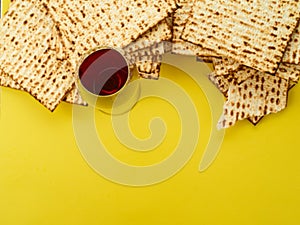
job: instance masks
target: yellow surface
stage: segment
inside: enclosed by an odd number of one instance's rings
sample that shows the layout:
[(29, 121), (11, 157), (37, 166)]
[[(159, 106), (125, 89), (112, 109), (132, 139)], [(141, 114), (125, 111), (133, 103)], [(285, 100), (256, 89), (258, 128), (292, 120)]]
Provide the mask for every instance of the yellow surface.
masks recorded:
[[(300, 225), (300, 156), (298, 134), (300, 123), (300, 85), (290, 90), (288, 108), (280, 113), (266, 117), (255, 127), (246, 121), (239, 122), (236, 126), (227, 130), (218, 157), (208, 169), (200, 173), (198, 169), (212, 126), (208, 103), (202, 90), (183, 72), (171, 66), (164, 65), (162, 69), (162, 77), (171, 79), (181, 86), (195, 103), (201, 127), (201, 133), (195, 153), (185, 167), (174, 176), (161, 183), (144, 187), (131, 187), (114, 183), (97, 174), (84, 160), (76, 144), (72, 123), (72, 106), (63, 102), (53, 114), (49, 112), (29, 95), (23, 92), (5, 88), (1, 88), (0, 149), (0, 224), (11, 225), (61, 225), (69, 224), (76, 225), (86, 224), (93, 225), (99, 224), (112, 225), (120, 224), (127, 225), (151, 225), (155, 224), (178, 225), (184, 224), (227, 225), (237, 224), (242, 225)], [(109, 117), (98, 112), (95, 117), (98, 133), (104, 140), (105, 145), (119, 146), (110, 154), (129, 164), (138, 165), (148, 165), (160, 161), (168, 156), (174, 146), (174, 140), (178, 139), (178, 115), (172, 106), (161, 99), (149, 98), (140, 102), (132, 112), (130, 119), (133, 132), (140, 138), (149, 136), (148, 123), (153, 116), (163, 117), (168, 129), (164, 143), (152, 151), (144, 153), (131, 151), (119, 145), (113, 134)]]

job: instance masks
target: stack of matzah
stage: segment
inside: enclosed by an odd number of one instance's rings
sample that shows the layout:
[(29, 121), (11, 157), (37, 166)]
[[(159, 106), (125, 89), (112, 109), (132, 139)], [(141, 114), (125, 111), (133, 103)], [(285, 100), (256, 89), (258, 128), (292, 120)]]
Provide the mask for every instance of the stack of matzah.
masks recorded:
[(78, 0), (15, 0), (0, 23), (0, 84), (6, 86), (27, 91), (50, 110), (53, 111), (62, 100), (73, 103), (86, 104), (78, 93), (76, 85), (76, 69), (81, 57), (94, 47), (105, 46), (123, 48), (131, 63), (139, 64), (141, 76), (149, 78), (157, 78), (160, 64), (159, 58), (165, 51), (166, 47), (160, 43), (171, 38), (171, 29), (166, 19), (176, 9), (175, 1), (169, 0), (149, 0), (145, 1), (115, 0), (92, 1)]
[(278, 112), (286, 107), (288, 90), (298, 82), (300, 74), (300, 1), (276, 0), (249, 0), (245, 1), (227, 0), (121, 0), (88, 1), (84, 0), (15, 0), (0, 24), (0, 84), (29, 92), (49, 109), (54, 110), (61, 100), (73, 103), (85, 104), (76, 87), (76, 69), (81, 58), (94, 47), (107, 46), (123, 49), (124, 55), (131, 64), (136, 66), (141, 77), (158, 80), (162, 55), (168, 51), (178, 54), (195, 55), (202, 60), (213, 62), (215, 70), (208, 77), (226, 97), (223, 114), (218, 124), (219, 129), (232, 126), (239, 120), (247, 119), (255, 124), (265, 115)]
[[(300, 17), (300, 2), (283, 0), (253, 0), (247, 1), (225, 0), (196, 0), (192, 3), (187, 1), (180, 1), (181, 7), (175, 13), (176, 30), (178, 34), (174, 35), (178, 40), (174, 40), (173, 53), (190, 53), (196, 55), (209, 57), (213, 62), (215, 71), (209, 75), (210, 79), (226, 97), (223, 114), (218, 123), (218, 128), (226, 128), (232, 126), (239, 120), (247, 119), (255, 124), (265, 115), (278, 112), (286, 107), (288, 90), (298, 81), (300, 73), (300, 38), (298, 22)], [(176, 20), (177, 13), (180, 18)]]
[(7, 14), (1, 21), (0, 27), (1, 31), (1, 44), (0, 69), (1, 73), (0, 80), (1, 85), (21, 89), (27, 91), (31, 94), (49, 109), (53, 110), (62, 99), (74, 103), (84, 103), (74, 88), (75, 82), (74, 70), (68, 67), (68, 60), (62, 61), (56, 57), (57, 39), (57, 31), (49, 14), (41, 5), (31, 1), (16, 1), (11, 6)]

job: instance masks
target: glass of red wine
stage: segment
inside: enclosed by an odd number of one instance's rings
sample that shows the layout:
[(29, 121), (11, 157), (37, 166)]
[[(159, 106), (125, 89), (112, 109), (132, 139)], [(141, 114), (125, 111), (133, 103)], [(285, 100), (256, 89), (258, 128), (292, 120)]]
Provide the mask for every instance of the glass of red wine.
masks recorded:
[(129, 111), (135, 104), (138, 100), (140, 91), (140, 88), (137, 80), (133, 78), (131, 68), (128, 62), (122, 53), (122, 51), (114, 48), (106, 47), (99, 47), (88, 52), (82, 59), (78, 68), (78, 84), (81, 95), (89, 104), (102, 111), (109, 114), (121, 114)]

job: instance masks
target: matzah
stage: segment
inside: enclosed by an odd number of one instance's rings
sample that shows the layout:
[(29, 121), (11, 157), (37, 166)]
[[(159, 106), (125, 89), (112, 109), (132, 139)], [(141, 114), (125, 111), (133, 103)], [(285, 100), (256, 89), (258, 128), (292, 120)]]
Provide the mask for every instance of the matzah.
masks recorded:
[(162, 55), (167, 52), (166, 51), (164, 42), (161, 42), (145, 48), (143, 48), (133, 52), (125, 52), (124, 57), (132, 64), (137, 64), (135, 63), (143, 60), (143, 57), (144, 58), (146, 58), (147, 62), (153, 55), (154, 59), (156, 55)]
[[(158, 79), (160, 70), (161, 63), (153, 62), (149, 61), (149, 58), (154, 57), (157, 55), (162, 55), (167, 52), (171, 51), (171, 47), (170, 42), (172, 38), (172, 21), (170, 17), (168, 17), (142, 35), (135, 41), (130, 44), (123, 49), (125, 53), (124, 55), (127, 59), (132, 65), (136, 64), (140, 77), (148, 79)], [(144, 72), (145, 68), (151, 68), (150, 71), (145, 71)], [(140, 61), (144, 60), (144, 62)]]
[(239, 120), (250, 118), (258, 118), (271, 113), (275, 113), (280, 111), (286, 107), (287, 103), (287, 93), (289, 86), (289, 82), (282, 78), (257, 71), (256, 74), (251, 77), (238, 85), (230, 85), (228, 91), (228, 98), (224, 106), (223, 113), (218, 123), (218, 129), (227, 128), (232, 126)]
[(78, 88), (75, 83), (70, 91), (69, 91), (64, 99), (64, 101), (68, 103), (80, 105), (87, 106), (87, 102), (85, 101), (84, 100), (79, 93), (79, 92)]
[(142, 49), (148, 48), (151, 46), (155, 45), (164, 41), (170, 41), (172, 37), (172, 31), (170, 26), (167, 21), (167, 19), (164, 19), (164, 20), (148, 30), (147, 32), (142, 35), (135, 41), (131, 43), (127, 46), (122, 49), (127, 53), (131, 53), (134, 52), (139, 51)]
[[(254, 70), (250, 68), (240, 65), (237, 61), (230, 59), (222, 57), (223, 58), (213, 58), (213, 62), (214, 70), (215, 75), (220, 75), (220, 76), (229, 74), (233, 74), (235, 79), (236, 79), (238, 84), (245, 80), (252, 75), (252, 74)], [(300, 65), (288, 63), (282, 63), (284, 62), (280, 63), (275, 75), (285, 79), (293, 82), (298, 83), (300, 75)]]
[(21, 86), (16, 82), (0, 69), (0, 86), (8, 87), (19, 90), (23, 90)]
[(241, 64), (235, 60), (230, 58), (222, 57), (218, 57), (220, 58), (215, 58), (211, 61), (213, 61), (214, 70), (217, 75), (221, 75), (228, 74), (237, 70), (241, 67)]
[(141, 57), (139, 61), (136, 64), (137, 69), (140, 77), (148, 79), (152, 79), (157, 80), (159, 77), (160, 72), (161, 62), (162, 59), (160, 55), (156, 55), (158, 56), (147, 56)]
[(65, 0), (53, 1), (48, 2), (47, 6), (62, 34), (69, 42), (70, 50), (68, 51), (74, 65), (80, 60), (80, 57), (90, 50), (100, 46), (106, 46), (122, 48), (130, 44), (152, 27), (167, 17), (176, 7), (175, 1), (169, 0), (134, 1), (126, 0), (114, 0), (93, 1), (73, 0), (67, 1)]
[[(233, 75), (228, 74), (226, 75), (217, 75), (215, 74), (217, 73), (213, 72), (208, 75), (209, 80), (218, 88), (218, 90), (226, 97), (226, 101), (228, 98), (228, 94), (229, 86), (232, 85), (237, 85), (237, 82)], [(251, 116), (247, 119), (254, 125), (255, 125), (264, 117), (262, 116)]]
[(282, 61), (286, 63), (299, 64), (300, 64), (300, 24), (298, 24), (298, 25), (294, 31), (293, 32), (291, 39), (288, 44), (284, 55)]
[(249, 117), (248, 120), (250, 122), (254, 125), (257, 125), (261, 120), (264, 116), (251, 116), (253, 117)]
[[(56, 37), (54, 33), (54, 24), (47, 12), (41, 5), (28, 1), (15, 1), (10, 7), (6, 16), (2, 19), (1, 34), (1, 39), (7, 40), (1, 47), (3, 53), (0, 58), (0, 69), (23, 89), (32, 95), (50, 110), (53, 111), (66, 94), (72, 87), (75, 82), (74, 70), (71, 73), (70, 63), (67, 61), (59, 61), (56, 57)], [(20, 7), (23, 3), (27, 7)], [(11, 24), (6, 27), (5, 24)], [(24, 12), (26, 12), (24, 17)]]
[(205, 0), (201, 1), (196, 1), (193, 7), (192, 15), (187, 22), (181, 38), (209, 49), (213, 50), (218, 54), (235, 60), (242, 64), (264, 72), (275, 73), (282, 58), (286, 47), (299, 18), (300, 6), (300, 1), (294, 1), (278, 0), (274, 1), (256, 0), (246, 1), (224, 0)]
[[(67, 93), (65, 98), (62, 100), (68, 103), (81, 105), (86, 106), (87, 104), (82, 98), (79, 93), (78, 90), (78, 88), (74, 84), (71, 90)], [(7, 87), (19, 90), (24, 90), (21, 86), (6, 74), (5, 73), (0, 71), (0, 86)]]
[(276, 76), (280, 77), (293, 82), (296, 83), (298, 83), (300, 75), (300, 65), (291, 64), (287, 63), (281, 63), (277, 71)]
[(225, 97), (227, 97), (227, 93), (230, 85), (232, 83), (236, 84), (235, 80), (233, 76), (229, 74), (223, 75), (218, 75), (214, 72), (213, 72), (208, 75), (209, 80), (210, 80), (217, 88)]
[(199, 46), (182, 40), (180, 37), (190, 14), (195, 0), (191, 0), (193, 1), (177, 1), (177, 3), (179, 7), (175, 12), (173, 18), (173, 32), (172, 49), (172, 53), (186, 55), (191, 55), (208, 56), (212, 56), (217, 55), (212, 51), (208, 49), (205, 49)]

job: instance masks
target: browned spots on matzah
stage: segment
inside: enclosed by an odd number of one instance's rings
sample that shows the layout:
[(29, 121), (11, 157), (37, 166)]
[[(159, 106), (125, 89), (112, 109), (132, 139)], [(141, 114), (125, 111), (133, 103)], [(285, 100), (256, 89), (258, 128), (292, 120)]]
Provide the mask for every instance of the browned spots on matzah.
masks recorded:
[(0, 69), (0, 86), (8, 87), (19, 90), (22, 90), (21, 86), (16, 82), (12, 79), (6, 74), (2, 71)]
[[(13, 20), (14, 26), (5, 28), (1, 26), (1, 37), (6, 37), (7, 45), (1, 45), (1, 47), (6, 46), (0, 59), (0, 69), (12, 80), (16, 83), (13, 87), (25, 90), (32, 95), (46, 107), (50, 110), (53, 111), (66, 94), (71, 88), (75, 81), (75, 77), (69, 62), (57, 60), (56, 53), (56, 35), (54, 23), (45, 8), (36, 2), (26, 1), (26, 6), (20, 14), (15, 13), (17, 4), (22, 4), (16, 1), (9, 10), (7, 15), (13, 15), (13, 17), (4, 17), (3, 22)], [(25, 17), (22, 13), (26, 12)], [(13, 86), (12, 83), (7, 85)]]
[(196, 59), (198, 62), (213, 63), (213, 62), (216, 57), (214, 56), (197, 56)]
[(87, 106), (87, 102), (85, 102), (79, 93), (79, 91), (77, 86), (74, 82), (74, 84), (71, 90), (69, 91), (64, 99), (64, 101), (68, 103), (80, 105)]
[[(250, 77), (253, 72), (253, 69), (246, 67), (241, 65), (236, 61), (235, 60), (222, 57), (223, 58), (213, 58), (214, 72), (218, 75), (223, 75), (233, 73), (235, 78), (237, 79), (237, 83), (239, 83), (245, 80), (249, 77)], [(300, 65), (293, 64), (289, 63), (282, 63), (284, 62), (280, 63), (276, 73), (276, 76), (278, 76), (287, 80), (289, 80), (297, 83), (299, 79), (300, 73)]]
[(295, 83), (298, 83), (300, 75), (300, 65), (293, 64), (287, 63), (281, 63), (276, 73), (276, 77), (277, 76)]
[(159, 55), (155, 56), (146, 56), (140, 57), (140, 59), (136, 64), (137, 69), (140, 77), (147, 79), (153, 79), (157, 80), (159, 78), (161, 63), (161, 56)]
[(232, 74), (234, 78), (235, 79), (237, 84), (238, 84), (246, 80), (251, 77), (257, 73), (257, 71), (251, 68), (244, 66), (243, 65), (240, 69), (240, 70), (233, 71)]
[(221, 58), (214, 58), (213, 60), (213, 64), (215, 72), (217, 75), (221, 75), (228, 74), (237, 70), (241, 65), (236, 60), (224, 57), (219, 57)]
[(149, 29), (146, 33), (142, 34), (137, 40), (131, 43), (127, 46), (124, 49), (125, 52), (129, 52), (129, 53), (137, 51), (141, 49), (144, 49), (154, 45), (163, 41), (167, 41), (171, 40), (172, 36), (172, 31), (169, 25), (168, 24), (166, 18), (159, 23), (153, 27)]
[(196, 1), (194, 5), (192, 15), (188, 20), (182, 38), (196, 44), (201, 44), (202, 47), (214, 50), (218, 54), (231, 58), (242, 64), (256, 69), (265, 72), (275, 73), (281, 60), (287, 44), (299, 18), (300, 6), (300, 1), (271, 1), (259, 0), (255, 1), (217, 0), (206, 0), (204, 1)]
[(235, 81), (232, 75), (228, 74), (224, 75), (218, 75), (214, 72), (213, 72), (208, 75), (209, 80), (215, 85), (222, 94), (226, 97), (227, 95), (228, 90), (231, 83), (235, 83)]
[(166, 51), (164, 42), (161, 42), (145, 48), (143, 48), (133, 52), (125, 52), (125, 56), (131, 64), (134, 64), (140, 61), (145, 61), (152, 60), (153, 56), (155, 60), (155, 57), (158, 55), (163, 55)]
[(75, 65), (79, 58), (89, 50), (96, 47), (103, 46), (117, 47), (122, 48), (128, 45), (156, 24), (167, 17), (176, 7), (175, 2), (170, 0), (168, 1), (158, 0), (144, 1), (119, 0), (87, 1), (70, 1), (61, 0), (57, 1), (51, 1), (48, 5), (52, 16), (62, 33), (70, 43), (73, 43), (71, 48), (75, 48), (76, 52), (69, 51), (72, 55), (71, 57)]
[(234, 125), (237, 121), (250, 118), (260, 117), (271, 113), (275, 113), (280, 111), (286, 107), (287, 93), (289, 85), (288, 81), (279, 77), (271, 75), (257, 71), (256, 74), (251, 77), (238, 85), (230, 85), (228, 91), (228, 98), (224, 106), (223, 113), (218, 123), (218, 129), (227, 128)]
[(288, 44), (282, 60), (283, 62), (287, 63), (296, 64), (300, 64), (300, 24), (298, 24), (298, 25), (294, 31), (293, 32), (291, 39)]
[(216, 55), (214, 51), (207, 49), (204, 48), (199, 45), (196, 45), (182, 40), (180, 37), (190, 14), (194, 3), (194, 1), (193, 0), (191, 1), (179, 1), (176, 3), (180, 6), (179, 7), (175, 12), (173, 18), (173, 36), (172, 53), (186, 55), (191, 55), (208, 56), (212, 56)]

